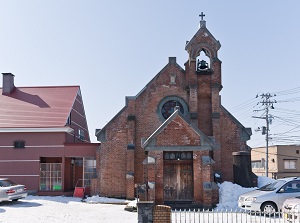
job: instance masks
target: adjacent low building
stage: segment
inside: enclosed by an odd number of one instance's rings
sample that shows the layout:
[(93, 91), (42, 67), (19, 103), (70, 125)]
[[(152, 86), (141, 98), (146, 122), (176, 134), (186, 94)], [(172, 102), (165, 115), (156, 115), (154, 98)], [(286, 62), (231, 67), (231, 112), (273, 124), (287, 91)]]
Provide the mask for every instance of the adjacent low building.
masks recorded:
[(91, 178), (96, 175), (95, 162), (96, 150), (101, 143), (91, 143), (90, 140), (81, 92), (79, 86), (15, 87), (14, 82), (14, 75), (10, 73), (3, 73), (3, 88), (0, 89), (0, 177), (7, 177), (21, 184), (25, 184), (30, 191), (37, 192), (42, 195), (55, 195), (71, 193), (77, 182), (82, 178), (87, 186)]
[[(275, 145), (268, 147), (268, 177), (275, 178), (275, 179), (279, 178), (288, 177), (300, 177), (300, 145)], [(266, 165), (267, 167), (266, 158), (266, 147), (259, 147), (257, 148), (252, 148), (251, 152), (251, 156), (252, 170), (257, 176), (266, 176)]]

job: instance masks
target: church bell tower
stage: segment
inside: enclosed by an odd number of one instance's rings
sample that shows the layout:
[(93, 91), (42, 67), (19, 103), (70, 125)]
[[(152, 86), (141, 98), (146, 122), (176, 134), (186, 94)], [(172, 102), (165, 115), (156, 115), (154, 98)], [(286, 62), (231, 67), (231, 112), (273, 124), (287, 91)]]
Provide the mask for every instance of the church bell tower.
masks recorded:
[(205, 15), (204, 16), (203, 11), (200, 15), (201, 19), (199, 29), (189, 42), (188, 40), (185, 48), (189, 55), (189, 58), (185, 65), (187, 81), (187, 87), (189, 94), (189, 102), (190, 113), (192, 121), (201, 131), (208, 136), (213, 136), (217, 138), (219, 134), (217, 134), (218, 128), (217, 127), (220, 116), (220, 100), (219, 93), (222, 89), (221, 78), (221, 62), (218, 58), (218, 51), (221, 46), (220, 42), (214, 38), (214, 36), (210, 33), (206, 27), (206, 21), (203, 19)]

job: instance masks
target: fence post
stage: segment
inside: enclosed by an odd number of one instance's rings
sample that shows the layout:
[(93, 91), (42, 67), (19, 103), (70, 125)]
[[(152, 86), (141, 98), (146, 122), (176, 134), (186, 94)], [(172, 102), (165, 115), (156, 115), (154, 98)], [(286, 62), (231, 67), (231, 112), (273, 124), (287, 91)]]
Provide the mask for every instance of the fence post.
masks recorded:
[(154, 201), (139, 201), (141, 202), (137, 202), (138, 216), (138, 223), (153, 223), (153, 213)]
[(153, 223), (171, 223), (171, 207), (163, 205), (157, 205), (154, 207), (153, 216)]

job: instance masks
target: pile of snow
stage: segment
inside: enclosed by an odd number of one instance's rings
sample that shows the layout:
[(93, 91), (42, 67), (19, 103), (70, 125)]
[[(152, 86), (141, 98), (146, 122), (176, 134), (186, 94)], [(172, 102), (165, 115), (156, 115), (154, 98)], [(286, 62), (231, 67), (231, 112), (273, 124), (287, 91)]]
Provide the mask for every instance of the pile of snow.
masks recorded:
[(137, 209), (137, 200), (127, 200), (123, 199), (111, 198), (96, 196), (91, 196), (93, 197), (89, 197), (83, 200), (85, 202), (93, 204), (97, 203), (108, 204), (120, 204), (124, 205), (125, 203), (126, 207), (124, 209), (128, 211), (136, 211)]
[(123, 199), (111, 198), (105, 197), (101, 197), (97, 195), (97, 196), (88, 197), (82, 201), (89, 203), (100, 203), (117, 204), (128, 204), (130, 201)]
[[(257, 189), (256, 187), (250, 188), (246, 188), (242, 187), (239, 185), (228, 182), (224, 182), (218, 185), (219, 187), (219, 203), (216, 208), (218, 210), (235, 210), (239, 209), (238, 206), (238, 199), (241, 194)], [(258, 188), (259, 188), (273, 181), (275, 180), (267, 177), (258, 177)]]

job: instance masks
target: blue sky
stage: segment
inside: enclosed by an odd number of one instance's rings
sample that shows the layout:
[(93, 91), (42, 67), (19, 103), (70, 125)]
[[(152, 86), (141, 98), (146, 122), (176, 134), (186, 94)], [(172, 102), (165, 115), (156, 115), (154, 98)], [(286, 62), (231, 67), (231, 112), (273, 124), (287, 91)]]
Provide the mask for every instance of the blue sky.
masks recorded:
[[(222, 63), (222, 103), (244, 126), (252, 128), (253, 135), (248, 144), (252, 146), (265, 146), (265, 140), (261, 133), (253, 131), (258, 127), (265, 125), (264, 120), (251, 118), (252, 115), (259, 116), (264, 112), (252, 112), (264, 108), (256, 105), (259, 100), (254, 97), (259, 93), (282, 93), (273, 98), (279, 101), (286, 101), (300, 96), (299, 57), (300, 45), (299, 14), (300, 2), (296, 0), (283, 1), (275, 0), (257, 1), (219, 1), (215, 0), (205, 1), (187, 1), (155, 0), (151, 1), (133, 0), (126, 1), (80, 0), (67, 1), (49, 0), (6, 1), (0, 0), (1, 11), (0, 16), (0, 72), (12, 72), (15, 76), (15, 86), (80, 85), (82, 92), (90, 133), (95, 142), (94, 132), (96, 128), (102, 128), (125, 104), (125, 96), (134, 96), (168, 63), (168, 57), (177, 57), (178, 64), (183, 67), (188, 58), (184, 44), (198, 31), (199, 15), (203, 10), (208, 29), (222, 45), (218, 55)], [(295, 98), (292, 102), (275, 103), (273, 111), (275, 117), (271, 126), (270, 134), (290, 133), (282, 135), (287, 139), (276, 140), (275, 134), (270, 144), (300, 143), (297, 115), (300, 111), (299, 102)]]

